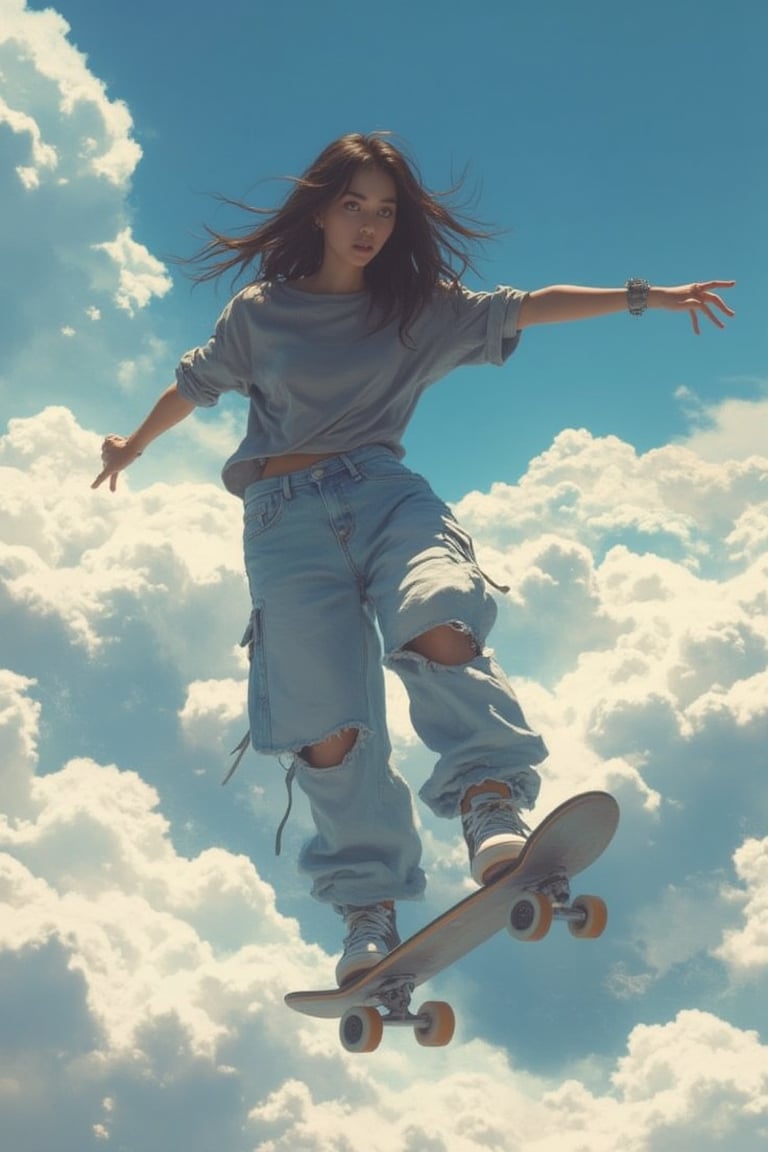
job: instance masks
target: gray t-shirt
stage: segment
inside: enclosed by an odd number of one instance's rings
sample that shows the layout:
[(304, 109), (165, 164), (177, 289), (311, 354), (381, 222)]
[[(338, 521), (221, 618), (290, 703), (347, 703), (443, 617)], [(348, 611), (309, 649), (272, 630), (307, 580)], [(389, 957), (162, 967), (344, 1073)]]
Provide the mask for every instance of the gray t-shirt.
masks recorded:
[(344, 295), (312, 294), (280, 282), (257, 282), (240, 291), (226, 306), (207, 345), (185, 353), (176, 371), (179, 392), (199, 406), (213, 406), (224, 391), (237, 391), (250, 398), (247, 435), (222, 470), (226, 489), (241, 497), (247, 484), (257, 479), (266, 458), (292, 453), (340, 453), (371, 444), (383, 444), (402, 457), (401, 439), (421, 394), (428, 386), (460, 365), (503, 364), (519, 342), (518, 313), (526, 294), (510, 286), (483, 293), (440, 286), (412, 325), (405, 342), (400, 337), (397, 319), (379, 329), (369, 311), (369, 295), (365, 292)]

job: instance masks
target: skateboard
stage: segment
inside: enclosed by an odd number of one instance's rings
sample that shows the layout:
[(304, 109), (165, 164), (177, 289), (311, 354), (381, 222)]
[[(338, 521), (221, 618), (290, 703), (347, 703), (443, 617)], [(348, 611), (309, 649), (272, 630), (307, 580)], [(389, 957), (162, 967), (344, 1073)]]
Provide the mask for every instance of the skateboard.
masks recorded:
[(379, 1046), (385, 1025), (411, 1026), (420, 1045), (437, 1048), (451, 1042), (456, 1021), (449, 1003), (428, 1001), (414, 1014), (409, 1010), (413, 989), (435, 976), (506, 927), (515, 939), (530, 942), (542, 940), (555, 918), (567, 922), (571, 935), (582, 940), (599, 937), (607, 925), (607, 906), (598, 896), (570, 897), (570, 879), (590, 865), (605, 851), (618, 825), (619, 807), (614, 797), (604, 792), (590, 791), (571, 798), (552, 811), (531, 834), (515, 864), (431, 922), (400, 945), (374, 967), (333, 990), (292, 992), (285, 996), (286, 1005), (299, 1012), (320, 1018), (340, 1018), (339, 1034), (342, 1045), (349, 1052), (371, 1052)]
[(519, 941), (543, 940), (555, 918), (565, 920), (576, 939), (596, 939), (606, 928), (609, 910), (599, 896), (578, 896), (571, 901), (569, 879), (590, 866), (608, 846), (618, 826), (618, 803), (607, 793), (589, 791), (562, 803), (532, 832), (515, 864), (406, 940), (380, 962), (339, 988), (323, 992), (288, 992), (286, 1005), (308, 1016), (341, 1017), (340, 1040), (347, 1052), (372, 1052), (379, 1046), (385, 1024), (411, 1027), (420, 1045), (439, 1048), (453, 1040), (455, 1021), (453, 1008), (441, 1001), (427, 1001), (415, 1015), (410, 1010), (412, 991), (505, 928)]

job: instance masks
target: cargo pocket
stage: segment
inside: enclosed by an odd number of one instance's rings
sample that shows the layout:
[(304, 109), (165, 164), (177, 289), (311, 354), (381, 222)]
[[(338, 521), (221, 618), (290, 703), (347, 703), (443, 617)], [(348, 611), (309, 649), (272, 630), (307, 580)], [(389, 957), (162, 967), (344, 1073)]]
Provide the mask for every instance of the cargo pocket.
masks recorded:
[[(227, 784), (236, 771), (251, 744), (255, 742), (253, 738), (258, 737), (258, 733), (254, 728), (252, 705), (254, 670), (254, 662), (256, 658), (256, 638), (260, 633), (260, 622), (261, 608), (252, 611), (248, 624), (239, 645), (242, 648), (247, 648), (249, 664), (248, 699), (248, 710), (251, 727), (231, 752), (235, 758), (222, 781), (223, 786)], [(266, 701), (266, 678), (264, 670), (263, 652), (257, 658), (262, 670), (256, 674), (262, 682), (255, 689), (257, 698)], [(264, 702), (259, 706), (263, 710)]]

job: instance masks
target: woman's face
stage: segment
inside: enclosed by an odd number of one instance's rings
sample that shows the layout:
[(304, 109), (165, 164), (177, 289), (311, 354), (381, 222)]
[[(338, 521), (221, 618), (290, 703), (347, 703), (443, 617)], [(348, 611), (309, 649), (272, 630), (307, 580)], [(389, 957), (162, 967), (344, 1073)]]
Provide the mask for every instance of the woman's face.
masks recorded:
[(323, 229), (324, 241), (323, 265), (351, 272), (356, 269), (360, 272), (377, 256), (389, 239), (395, 226), (396, 204), (396, 187), (394, 181), (387, 173), (376, 167), (365, 167), (357, 170), (346, 192), (315, 217), (315, 222)]

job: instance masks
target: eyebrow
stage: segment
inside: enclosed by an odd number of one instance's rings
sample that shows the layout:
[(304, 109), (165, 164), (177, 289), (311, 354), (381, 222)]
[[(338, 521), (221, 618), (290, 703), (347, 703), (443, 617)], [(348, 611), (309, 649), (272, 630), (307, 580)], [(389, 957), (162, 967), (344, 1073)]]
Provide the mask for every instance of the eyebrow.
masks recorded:
[[(364, 201), (368, 199), (365, 195), (355, 191), (350, 188), (343, 195), (351, 196)], [(396, 197), (390, 197), (388, 198), (383, 198), (380, 202), (384, 204), (396, 204), (397, 202)]]

